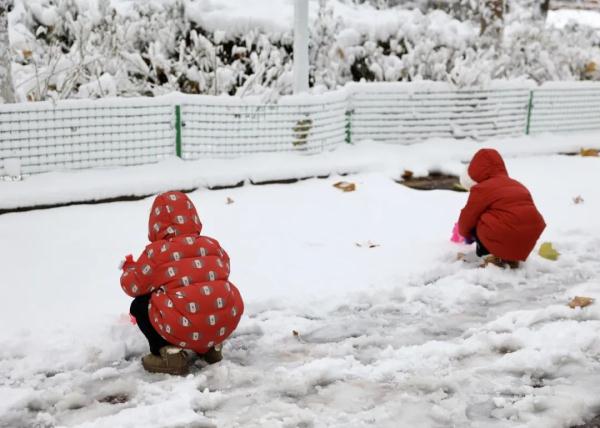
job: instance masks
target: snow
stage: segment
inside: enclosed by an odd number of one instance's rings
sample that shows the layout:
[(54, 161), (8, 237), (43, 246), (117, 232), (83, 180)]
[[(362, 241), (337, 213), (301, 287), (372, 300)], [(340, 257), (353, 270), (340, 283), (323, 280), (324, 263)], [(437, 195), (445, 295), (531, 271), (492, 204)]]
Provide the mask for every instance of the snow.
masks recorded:
[(12, 177), (17, 177), (21, 175), (21, 163), (19, 159), (17, 158), (7, 158), (3, 160), (3, 169), (5, 174)]
[[(258, 95), (272, 100), (292, 92), (294, 0), (277, 0), (253, 0), (251, 9), (244, 0), (153, 0), (97, 0), (53, 2), (45, 0), (17, 0), (9, 18), (10, 43), (13, 55), (12, 73), (17, 99), (21, 101), (112, 96), (160, 95), (174, 91), (208, 94)], [(378, 9), (369, 4), (338, 0), (310, 0), (309, 4), (310, 70), (314, 92), (337, 89), (350, 81), (370, 80), (401, 81), (437, 80), (461, 87), (487, 84), (490, 80), (527, 78), (535, 81), (599, 79), (594, 65), (600, 62), (598, 12), (572, 11), (550, 12), (548, 25), (534, 17), (533, 5), (517, 1), (506, 13), (503, 40), (493, 50), (480, 40), (476, 2), (456, 3), (448, 13), (422, 5), (425, 10), (393, 8)], [(109, 91), (97, 83), (102, 76), (107, 82)], [(58, 46), (56, 40), (69, 40)]]
[[(246, 0), (212, 0), (206, 1), (187, 2), (186, 15), (194, 22), (210, 31), (224, 30), (231, 34), (236, 34), (254, 31), (263, 31), (269, 33), (279, 33), (293, 29), (294, 0), (278, 0), (277, 7), (273, 7), (273, 2), (268, 0), (254, 0), (250, 9)], [(311, 11), (315, 12), (313, 7)]]
[(495, 147), (508, 157), (528, 157), (558, 153), (577, 153), (581, 148), (598, 148), (598, 133), (581, 133), (567, 136), (544, 134), (536, 136), (525, 136), (480, 142), (468, 140), (436, 139), (411, 145), (393, 145), (366, 140), (350, 145), (343, 146), (334, 151), (309, 156), (296, 153), (278, 153), (249, 155), (233, 159), (206, 159), (194, 161), (183, 161), (175, 157), (153, 164), (116, 168), (101, 168), (78, 171), (54, 172), (29, 176), (18, 182), (0, 182), (0, 210), (39, 205), (63, 204), (75, 201), (99, 200), (127, 196), (145, 196), (174, 188), (188, 190), (198, 188), (232, 186), (241, 182), (250, 183), (353, 173), (364, 173), (379, 171), (392, 178), (399, 178), (404, 170), (411, 170), (417, 175), (425, 175), (432, 170), (459, 176), (473, 153), (480, 147)]
[(580, 10), (560, 9), (562, 10), (548, 11), (547, 24), (560, 28), (562, 28), (569, 24), (577, 24), (596, 28), (600, 28), (600, 12), (589, 10)]
[[(158, 186), (175, 186), (216, 176), (231, 179), (329, 171), (333, 176), (285, 185), (250, 186), (214, 191), (200, 189), (189, 194), (199, 210), (207, 235), (216, 237), (232, 256), (232, 281), (238, 285), (247, 303), (246, 315), (224, 349), (225, 361), (213, 366), (197, 367), (185, 378), (144, 373), (139, 359), (148, 350), (141, 334), (126, 318), (129, 300), (120, 290), (116, 265), (123, 255), (143, 248), (151, 199), (0, 215), (0, 258), (6, 267), (0, 288), (4, 301), (0, 334), (0, 426), (131, 427), (166, 426), (229, 427), (346, 426), (501, 427), (571, 427), (594, 415), (600, 404), (600, 307), (596, 304), (580, 310), (565, 306), (573, 295), (600, 297), (598, 159), (556, 154), (592, 144), (600, 136), (548, 136), (486, 142), (502, 151), (510, 174), (528, 186), (548, 225), (540, 241), (551, 241), (562, 255), (555, 263), (533, 254), (520, 270), (481, 269), (472, 253), (466, 262), (456, 261), (456, 251), (470, 252), (474, 249), (449, 242), (452, 227), (468, 195), (445, 191), (418, 192), (391, 181), (405, 166), (421, 172), (436, 168), (458, 173), (480, 144), (447, 140), (400, 147), (363, 143), (328, 157), (268, 157), (218, 163), (177, 162), (127, 169), (39, 175), (17, 183), (2, 183), (0, 200), (6, 205), (8, 184), (19, 187), (22, 201), (30, 199), (29, 191), (65, 185), (59, 178), (82, 182), (79, 191), (96, 183), (87, 195), (107, 193), (118, 188), (156, 191)], [(340, 179), (355, 182), (358, 190), (345, 194), (331, 185)], [(335, 176), (336, 168), (354, 166), (351, 176)], [(576, 205), (572, 199), (579, 194), (585, 201)], [(73, 188), (65, 187), (64, 194), (73, 197)], [(168, 180), (165, 171), (180, 171)], [(111, 405), (107, 397), (123, 397)]]

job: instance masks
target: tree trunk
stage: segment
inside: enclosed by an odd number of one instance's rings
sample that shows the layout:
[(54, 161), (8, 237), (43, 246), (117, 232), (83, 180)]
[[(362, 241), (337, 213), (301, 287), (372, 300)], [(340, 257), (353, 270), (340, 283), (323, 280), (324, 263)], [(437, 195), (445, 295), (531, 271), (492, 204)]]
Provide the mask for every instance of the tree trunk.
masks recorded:
[(481, 10), (480, 9), (481, 17), (481, 28), (480, 35), (488, 35), (498, 42), (501, 37), (503, 28), (504, 6), (504, 0), (482, 0), (480, 4)]
[(547, 17), (548, 12), (550, 7), (550, 0), (542, 0), (540, 4), (540, 8), (542, 19), (545, 21)]
[(12, 7), (13, 0), (0, 0), (0, 103), (10, 103), (15, 102), (14, 88), (12, 84), (11, 69), (11, 58), (9, 42), (8, 23), (8, 14)]

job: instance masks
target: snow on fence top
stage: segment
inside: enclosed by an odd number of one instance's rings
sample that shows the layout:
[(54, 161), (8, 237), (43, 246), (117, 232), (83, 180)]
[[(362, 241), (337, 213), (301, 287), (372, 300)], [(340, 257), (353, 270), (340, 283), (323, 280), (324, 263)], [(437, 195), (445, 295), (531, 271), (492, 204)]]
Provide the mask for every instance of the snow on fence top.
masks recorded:
[(277, 103), (266, 103), (257, 98), (219, 97), (174, 94), (153, 98), (78, 100), (0, 105), (0, 175), (32, 174), (56, 170), (142, 164), (177, 155), (184, 159), (223, 158), (263, 152), (296, 152), (308, 154), (331, 150), (343, 143), (368, 139), (393, 143), (409, 143), (435, 137), (486, 139), (527, 133), (589, 131), (600, 128), (600, 84), (585, 82), (550, 84), (535, 88), (524, 82), (495, 83), (486, 89), (456, 89), (444, 83), (417, 82), (413, 83), (374, 83), (352, 84), (340, 90), (318, 95), (283, 96)]

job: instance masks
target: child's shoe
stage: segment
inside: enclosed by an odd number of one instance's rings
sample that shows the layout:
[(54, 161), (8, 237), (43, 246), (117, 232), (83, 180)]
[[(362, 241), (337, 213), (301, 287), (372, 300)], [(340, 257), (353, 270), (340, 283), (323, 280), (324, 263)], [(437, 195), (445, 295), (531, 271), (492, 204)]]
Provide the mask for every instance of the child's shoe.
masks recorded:
[(518, 261), (505, 261), (507, 265), (508, 265), (510, 269), (518, 269), (520, 266), (520, 262)]
[(507, 265), (511, 269), (517, 269), (519, 266), (519, 261), (509, 261), (493, 255), (487, 255), (483, 260), (481, 267), (485, 267), (490, 264), (492, 264), (501, 268), (505, 268)]
[(175, 375), (186, 375), (189, 371), (189, 364), (185, 351), (177, 347), (171, 346), (165, 346), (160, 349), (160, 356), (149, 354), (142, 358), (142, 364), (145, 370), (152, 373), (165, 373)]
[(205, 360), (208, 364), (213, 364), (217, 363), (221, 361), (223, 357), (222, 354), (222, 345), (220, 344), (210, 348), (206, 353), (201, 355), (200, 357)]

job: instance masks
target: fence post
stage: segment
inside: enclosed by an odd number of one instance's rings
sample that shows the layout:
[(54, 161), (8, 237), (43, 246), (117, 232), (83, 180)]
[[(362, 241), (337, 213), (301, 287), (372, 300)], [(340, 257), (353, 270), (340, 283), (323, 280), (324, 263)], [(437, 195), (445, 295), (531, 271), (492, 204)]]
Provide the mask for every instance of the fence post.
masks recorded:
[(532, 112), (534, 91), (530, 89), (530, 95), (529, 99), (527, 116), (526, 131), (526, 135), (529, 135), (530, 131), (531, 114)]
[(346, 120), (346, 126), (345, 124), (346, 132), (346, 136), (345, 140), (347, 144), (352, 144), (352, 110), (347, 110), (345, 114)]
[(294, 94), (308, 91), (309, 87), (309, 0), (295, 0), (294, 5), (294, 27), (293, 50), (293, 90)]
[(180, 158), (182, 157), (182, 144), (181, 127), (182, 123), (181, 122), (181, 110), (180, 105), (176, 105), (175, 108), (175, 121), (176, 139), (175, 144), (176, 142), (176, 156)]

